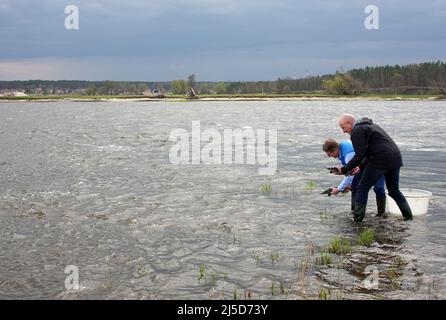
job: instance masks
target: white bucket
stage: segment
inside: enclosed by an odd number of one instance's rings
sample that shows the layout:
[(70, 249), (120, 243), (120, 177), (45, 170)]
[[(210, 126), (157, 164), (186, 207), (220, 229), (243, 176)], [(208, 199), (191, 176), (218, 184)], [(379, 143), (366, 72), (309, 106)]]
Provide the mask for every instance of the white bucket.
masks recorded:
[[(403, 193), (407, 200), (414, 216), (425, 215), (427, 214), (428, 210), (429, 201), (432, 195), (432, 193), (428, 191), (416, 189), (399, 189)], [(386, 205), (386, 212), (393, 214), (401, 215), (401, 212), (398, 207), (394, 200), (387, 194), (386, 197), (387, 198)]]

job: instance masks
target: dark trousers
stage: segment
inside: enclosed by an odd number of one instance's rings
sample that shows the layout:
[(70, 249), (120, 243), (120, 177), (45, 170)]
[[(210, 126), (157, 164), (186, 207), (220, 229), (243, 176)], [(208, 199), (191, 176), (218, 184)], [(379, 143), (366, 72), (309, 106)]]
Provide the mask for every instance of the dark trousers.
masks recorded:
[(406, 201), (406, 199), (399, 189), (399, 182), (400, 168), (393, 169), (389, 170), (383, 169), (378, 169), (371, 166), (367, 165), (363, 171), (362, 177), (360, 179), (356, 189), (355, 201), (361, 204), (367, 204), (369, 190), (384, 176), (387, 189), (390, 197), (392, 197), (398, 205)]
[[(381, 176), (375, 184), (374, 183), (373, 189), (376, 195), (376, 200), (382, 199), (386, 197), (385, 190), (385, 180), (384, 176)], [(362, 177), (364, 171), (362, 169), (358, 174), (354, 176), (351, 187), (351, 189), (352, 205), (355, 201), (355, 199), (357, 191), (358, 185)]]

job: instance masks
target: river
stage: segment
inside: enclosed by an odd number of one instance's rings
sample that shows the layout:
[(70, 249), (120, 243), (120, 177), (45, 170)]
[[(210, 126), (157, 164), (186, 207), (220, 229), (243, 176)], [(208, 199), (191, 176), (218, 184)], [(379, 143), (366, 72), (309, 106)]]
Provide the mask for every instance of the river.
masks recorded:
[[(0, 103), (0, 299), (7, 299), (394, 299), (446, 299), (446, 260), (446, 128), (445, 101), (322, 101), (146, 102), (112, 101), (108, 102), (20, 102)], [(374, 195), (370, 193), (368, 211), (362, 226), (351, 223), (349, 195), (334, 197), (321, 196), (320, 192), (338, 182), (339, 178), (328, 174), (325, 168), (338, 164), (323, 153), (321, 147), (326, 138), (349, 139), (338, 127), (337, 117), (344, 112), (370, 117), (387, 131), (400, 147), (405, 164), (401, 171), (400, 186), (432, 191), (428, 215), (415, 218), (413, 222), (406, 223), (398, 216), (377, 219)], [(259, 175), (258, 166), (249, 164), (193, 165), (176, 165), (169, 162), (170, 134), (175, 128), (191, 131), (192, 121), (200, 121), (202, 129), (213, 128), (221, 131), (226, 128), (278, 129), (277, 172), (270, 176)], [(328, 267), (317, 262), (332, 239), (340, 237), (354, 241), (365, 227), (375, 230), (377, 241), (370, 247), (353, 247), (352, 252), (344, 255), (331, 254), (333, 261)], [(374, 269), (380, 285), (371, 289), (363, 285)]]

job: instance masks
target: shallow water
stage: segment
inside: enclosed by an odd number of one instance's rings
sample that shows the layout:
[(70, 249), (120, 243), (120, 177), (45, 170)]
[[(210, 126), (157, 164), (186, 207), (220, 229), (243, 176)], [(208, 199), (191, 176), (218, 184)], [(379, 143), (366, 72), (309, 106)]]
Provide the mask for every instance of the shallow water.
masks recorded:
[[(253, 102), (96, 102), (0, 103), (0, 299), (203, 299), (258, 298), (275, 299), (318, 298), (322, 290), (328, 289), (331, 298), (349, 298), (444, 299), (446, 268), (446, 216), (445, 212), (446, 180), (445, 145), (446, 129), (445, 102), (357, 102), (306, 101)], [(374, 195), (370, 194), (368, 215), (363, 225), (376, 229), (378, 242), (369, 248), (357, 248), (341, 262), (330, 268), (313, 264), (325, 246), (336, 236), (354, 239), (361, 229), (351, 223), (349, 217), (349, 195), (328, 198), (318, 194), (340, 179), (327, 174), (325, 167), (337, 164), (320, 150), (325, 138), (348, 139), (338, 128), (336, 119), (343, 111), (369, 116), (387, 130), (401, 148), (405, 164), (401, 172), (400, 186), (429, 190), (433, 193), (428, 215), (405, 224), (398, 215), (384, 219), (375, 217)], [(274, 176), (259, 176), (257, 165), (174, 165), (169, 162), (170, 132), (177, 127), (191, 131), (192, 121), (200, 121), (202, 130), (251, 127), (257, 129), (277, 128), (278, 132), (278, 170)], [(380, 273), (381, 287), (376, 290), (361, 289), (359, 283), (365, 278), (364, 267), (374, 265)], [(79, 269), (80, 289), (65, 290), (66, 268), (71, 264)], [(270, 184), (271, 192), (262, 192), (261, 187)], [(389, 277), (389, 268), (398, 269)], [(335, 261), (344, 259), (335, 255)]]

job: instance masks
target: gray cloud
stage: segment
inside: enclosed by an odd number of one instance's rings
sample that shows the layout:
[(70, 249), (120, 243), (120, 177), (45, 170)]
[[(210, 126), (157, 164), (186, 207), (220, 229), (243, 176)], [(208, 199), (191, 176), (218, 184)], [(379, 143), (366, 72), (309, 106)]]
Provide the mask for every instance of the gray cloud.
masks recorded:
[[(381, 25), (379, 31), (370, 31), (363, 28), (364, 9), (371, 1), (346, 0), (342, 1), (318, 0), (293, 1), (235, 0), (159, 0), (143, 1), (93, 0), (73, 1), (47, 0), (41, 1), (3, 0), (0, 7), (0, 79), (32, 78), (55, 79), (79, 79), (166, 80), (183, 77), (194, 72), (203, 80), (238, 80), (273, 79), (279, 76), (303, 76), (308, 69), (314, 74), (333, 72), (341, 66), (345, 68), (368, 65), (419, 62), (445, 58), (446, 2), (435, 0), (426, 2), (395, 0), (372, 1), (381, 9)], [(64, 25), (64, 7), (69, 4), (78, 5), (80, 12), (80, 30), (65, 30)]]

